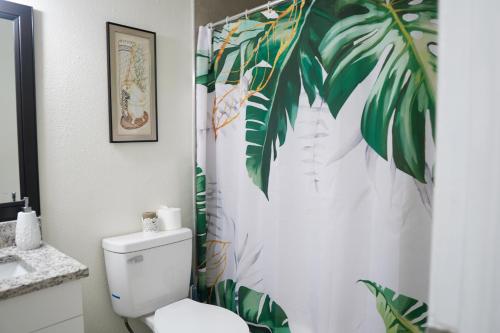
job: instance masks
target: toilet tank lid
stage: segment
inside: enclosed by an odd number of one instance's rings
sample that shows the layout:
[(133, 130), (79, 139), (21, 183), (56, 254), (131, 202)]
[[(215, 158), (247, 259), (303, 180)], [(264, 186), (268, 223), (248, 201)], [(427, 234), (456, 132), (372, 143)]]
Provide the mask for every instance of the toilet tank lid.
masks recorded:
[(174, 230), (155, 232), (140, 232), (102, 239), (102, 245), (103, 249), (111, 252), (120, 253), (126, 253), (139, 251), (170, 244), (193, 238), (192, 237), (192, 233), (190, 229), (186, 228), (183, 228)]

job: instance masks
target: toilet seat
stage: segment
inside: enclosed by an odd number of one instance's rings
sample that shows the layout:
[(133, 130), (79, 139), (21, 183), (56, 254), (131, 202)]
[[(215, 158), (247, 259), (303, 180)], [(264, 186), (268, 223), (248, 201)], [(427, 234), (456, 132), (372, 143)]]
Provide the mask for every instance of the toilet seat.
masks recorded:
[(155, 333), (169, 333), (173, 332), (180, 333), (248, 333), (249, 329), (245, 321), (236, 314), (226, 309), (217, 306), (201, 303), (188, 299), (184, 299), (156, 310), (154, 317), (154, 325)]

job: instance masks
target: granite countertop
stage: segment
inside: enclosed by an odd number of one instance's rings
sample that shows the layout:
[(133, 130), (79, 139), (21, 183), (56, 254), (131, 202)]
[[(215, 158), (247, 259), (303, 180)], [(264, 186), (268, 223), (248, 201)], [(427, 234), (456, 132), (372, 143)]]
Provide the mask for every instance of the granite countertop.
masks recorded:
[(11, 246), (15, 246), (15, 239), (16, 221), (9, 221), (7, 222), (0, 222), (0, 248)]
[(25, 268), (29, 272), (20, 276), (4, 279), (0, 279), (0, 300), (18, 296), (46, 288), (52, 287), (67, 282), (80, 279), (89, 276), (88, 268), (72, 258), (62, 253), (53, 247), (47, 244), (43, 244), (40, 248), (28, 251), (22, 251), (14, 246), (0, 248), (0, 263), (12, 262), (21, 259), (27, 266)]

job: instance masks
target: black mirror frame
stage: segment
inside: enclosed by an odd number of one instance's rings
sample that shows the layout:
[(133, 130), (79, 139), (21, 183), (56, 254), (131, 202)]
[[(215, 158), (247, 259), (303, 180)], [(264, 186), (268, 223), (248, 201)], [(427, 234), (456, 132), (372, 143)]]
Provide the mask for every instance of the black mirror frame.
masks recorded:
[[(31, 208), (41, 215), (40, 202), (38, 168), (37, 136), (36, 119), (35, 78), (33, 29), (33, 11), (32, 7), (0, 0), (0, 18), (7, 19), (14, 21), (15, 43), (15, 58), (17, 113), (18, 147), (20, 184), (21, 197), (29, 197)], [(16, 202), (0, 203), (0, 221), (16, 220), (18, 211), (24, 206), (22, 201), (14, 201)]]

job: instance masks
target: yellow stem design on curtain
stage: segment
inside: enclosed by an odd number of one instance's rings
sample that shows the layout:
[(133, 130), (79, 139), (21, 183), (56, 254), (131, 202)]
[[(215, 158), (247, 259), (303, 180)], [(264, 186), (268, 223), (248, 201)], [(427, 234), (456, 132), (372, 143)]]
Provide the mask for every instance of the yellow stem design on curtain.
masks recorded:
[[(209, 284), (210, 289), (209, 291), (208, 298), (210, 301), (213, 288), (218, 282), (220, 282), (223, 275), (227, 266), (227, 252), (228, 248), (232, 243), (228, 241), (218, 240), (210, 240), (206, 242), (207, 246), (207, 253), (212, 253), (207, 259), (207, 271), (211, 270), (217, 272), (217, 273), (213, 282)], [(217, 252), (217, 246), (221, 246), (219, 252)]]
[[(275, 20), (256, 24), (254, 27), (270, 25), (270, 27), (258, 41), (256, 46), (252, 50), (240, 69), (231, 71), (230, 73), (243, 72), (248, 68), (253, 60), (256, 67), (257, 58), (256, 55), (259, 49), (264, 43), (267, 47), (267, 61), (271, 61), (270, 44), (270, 39), (276, 40), (276, 36), (275, 31), (276, 27), (281, 20), (288, 17), (288, 21), (293, 25), (290, 32), (280, 44), (280, 45), (268, 74), (265, 68), (265, 74), (255, 90), (249, 91), (240, 99), (238, 111), (232, 113), (230, 109), (232, 107), (227, 108), (227, 97), (239, 89), (239, 85), (240, 81), (235, 82), (236, 84), (229, 89), (220, 97), (215, 99), (212, 108), (212, 128), (216, 140), (220, 130), (231, 123), (239, 117), (240, 113), (239, 108), (241, 108), (250, 97), (263, 90), (268, 85), (271, 80), (278, 62), (294, 39), (297, 33), (297, 29), (302, 13), (306, 1), (302, 1), (298, 7), (298, 0), (294, 0), (294, 2), (279, 14)], [(240, 21), (233, 26), (224, 40), (215, 60), (215, 65), (217, 65), (230, 42), (231, 37), (239, 30), (241, 23)], [(255, 82), (254, 76), (249, 86), (254, 86)]]

